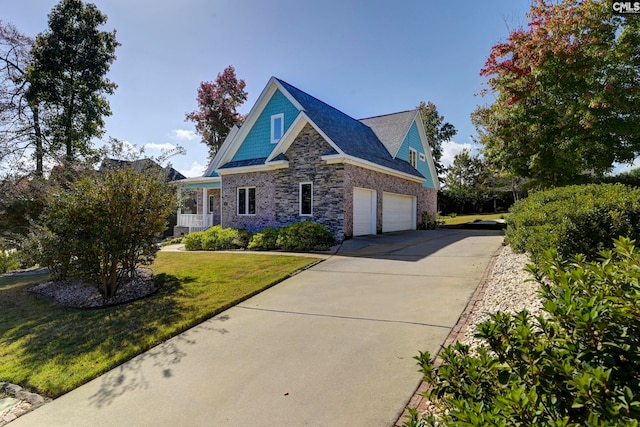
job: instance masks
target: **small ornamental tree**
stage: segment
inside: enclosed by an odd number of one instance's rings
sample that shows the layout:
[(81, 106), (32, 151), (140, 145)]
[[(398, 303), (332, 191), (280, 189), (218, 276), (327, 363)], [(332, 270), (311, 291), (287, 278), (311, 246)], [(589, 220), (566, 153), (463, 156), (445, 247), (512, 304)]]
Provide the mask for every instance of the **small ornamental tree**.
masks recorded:
[(246, 117), (241, 115), (236, 111), (246, 100), (248, 95), (245, 89), (246, 84), (244, 80), (237, 80), (234, 66), (230, 65), (218, 74), (215, 82), (201, 82), (197, 94), (198, 110), (186, 114), (186, 120), (195, 122), (197, 134), (201, 135), (201, 141), (209, 148), (209, 159), (213, 159), (230, 131), (234, 125), (241, 125)]
[(135, 275), (138, 266), (151, 264), (158, 250), (157, 239), (167, 227), (167, 219), (175, 209), (175, 197), (161, 174), (150, 171), (139, 172), (129, 168), (91, 173), (71, 184), (69, 189), (52, 192), (38, 226), (32, 231), (25, 248), (37, 262), (50, 268), (56, 279), (79, 277), (98, 287), (104, 299), (115, 295), (123, 281)]

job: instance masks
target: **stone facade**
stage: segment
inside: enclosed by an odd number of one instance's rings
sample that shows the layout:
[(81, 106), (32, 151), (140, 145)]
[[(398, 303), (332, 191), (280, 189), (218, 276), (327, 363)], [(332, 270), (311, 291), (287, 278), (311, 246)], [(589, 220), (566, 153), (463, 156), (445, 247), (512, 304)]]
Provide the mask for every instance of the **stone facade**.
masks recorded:
[[(221, 224), (225, 227), (238, 227), (253, 231), (260, 230), (269, 226), (280, 227), (302, 221), (311, 221), (327, 226), (339, 241), (343, 239), (344, 208), (343, 165), (328, 165), (321, 161), (321, 156), (332, 148), (311, 126), (307, 124), (285, 154), (289, 160), (289, 168), (260, 172), (226, 175), (222, 176), (222, 211)], [(237, 189), (242, 187), (256, 187), (256, 215), (237, 215)], [(313, 183), (312, 216), (300, 216), (300, 183)]]
[[(437, 193), (435, 189), (425, 188), (419, 183), (414, 182), (349, 164), (338, 163), (329, 165), (320, 158), (333, 149), (313, 127), (307, 124), (288, 149), (285, 154), (289, 162), (288, 168), (257, 172), (223, 175), (221, 198), (223, 202), (221, 208), (221, 223), (223, 227), (243, 228), (253, 232), (269, 226), (280, 227), (302, 221), (311, 221), (327, 226), (339, 241), (353, 236), (353, 187), (359, 187), (375, 190), (377, 194), (377, 232), (382, 233), (382, 207), (383, 193), (388, 192), (415, 196), (417, 201), (416, 206), (416, 217), (419, 225), (424, 210), (435, 217)], [(256, 215), (238, 215), (238, 188), (254, 187), (256, 196)], [(312, 215), (306, 216), (300, 215), (300, 183), (313, 183), (313, 205)]]

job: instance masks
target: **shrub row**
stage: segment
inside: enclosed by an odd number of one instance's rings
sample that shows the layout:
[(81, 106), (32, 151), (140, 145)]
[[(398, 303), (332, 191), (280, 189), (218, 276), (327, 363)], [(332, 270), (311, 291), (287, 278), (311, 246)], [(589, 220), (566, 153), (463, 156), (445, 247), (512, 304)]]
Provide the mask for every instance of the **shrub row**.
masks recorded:
[(468, 346), (458, 343), (441, 351), (442, 364), (434, 368), (434, 360), (427, 351), (416, 357), (431, 388), (425, 395), (443, 411), (441, 417), (429, 416), (422, 420), (414, 409), (405, 427), (445, 425), (474, 426), (637, 426), (640, 419), (640, 348), (638, 341), (640, 333), (640, 250), (631, 239), (622, 238), (614, 243), (614, 250), (601, 252), (601, 260), (588, 262), (580, 255), (572, 262), (562, 258), (553, 249), (547, 252), (540, 267), (530, 266), (529, 270), (539, 283), (544, 313), (534, 318), (526, 310), (516, 314), (496, 313), (478, 327), (476, 337), (484, 344), (475, 355)]
[(532, 193), (526, 198), (515, 203), (510, 210), (511, 214), (507, 219), (507, 240), (514, 250), (529, 252), (534, 261), (540, 260), (547, 249), (556, 248), (559, 254), (566, 257), (576, 254), (583, 254), (589, 259), (595, 259), (600, 251), (611, 248), (613, 240), (623, 235), (636, 240), (640, 235), (640, 189), (633, 188), (620, 184), (591, 184), (570, 186)]
[(251, 235), (245, 230), (241, 229), (223, 228), (218, 225), (201, 232), (196, 232), (186, 235), (182, 240), (185, 245), (185, 249), (189, 251), (202, 250), (224, 250), (235, 249), (266, 250), (307, 251), (322, 251), (327, 250), (336, 243), (333, 234), (328, 231), (327, 227), (311, 222), (299, 222), (280, 228), (269, 227)]

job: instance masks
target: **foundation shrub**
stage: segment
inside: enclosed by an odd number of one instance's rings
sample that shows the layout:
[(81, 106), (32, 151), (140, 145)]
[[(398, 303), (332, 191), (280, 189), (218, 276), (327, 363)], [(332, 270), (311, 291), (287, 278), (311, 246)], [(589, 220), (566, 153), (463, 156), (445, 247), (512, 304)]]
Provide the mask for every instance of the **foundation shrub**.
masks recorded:
[(280, 249), (288, 251), (325, 251), (335, 244), (335, 239), (333, 235), (326, 226), (311, 222), (298, 222), (282, 228), (279, 231), (278, 237), (275, 245)]
[(277, 228), (271, 227), (266, 228), (253, 234), (250, 240), (248, 245), (248, 249), (253, 250), (277, 250), (277, 242), (279, 231)]
[(570, 260), (560, 256), (556, 250), (547, 251), (539, 264), (527, 267), (540, 285), (539, 293), (543, 304), (543, 312), (535, 318), (526, 311), (516, 314), (496, 313), (479, 325), (476, 335), (483, 345), (477, 353), (471, 352), (469, 346), (459, 343), (446, 347), (440, 354), (443, 363), (434, 368), (434, 360), (427, 351), (415, 357), (432, 389), (424, 394), (442, 410), (442, 415), (421, 418), (414, 410), (405, 426), (426, 426), (445, 425), (470, 426), (639, 426), (640, 414), (640, 252), (632, 239), (621, 238), (613, 242), (614, 250), (602, 251), (599, 261), (588, 261), (581, 254)]

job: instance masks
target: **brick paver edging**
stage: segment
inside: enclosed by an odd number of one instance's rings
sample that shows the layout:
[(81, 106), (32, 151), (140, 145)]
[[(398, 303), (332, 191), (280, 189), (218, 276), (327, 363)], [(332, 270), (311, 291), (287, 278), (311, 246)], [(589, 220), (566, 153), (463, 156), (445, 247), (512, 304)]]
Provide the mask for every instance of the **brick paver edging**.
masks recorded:
[[(475, 291), (458, 320), (456, 324), (452, 329), (435, 357), (434, 367), (441, 366), (442, 360), (439, 355), (444, 348), (455, 343), (463, 338), (465, 332), (469, 326), (471, 314), (475, 311), (476, 306), (483, 298), (495, 263), (504, 246), (500, 246), (491, 257), (482, 278)], [(394, 425), (394, 427), (401, 427), (406, 420), (409, 413), (408, 408), (416, 408), (420, 414), (427, 409), (427, 400), (422, 394), (428, 390), (429, 386), (427, 382), (422, 381), (407, 404), (403, 412)]]

